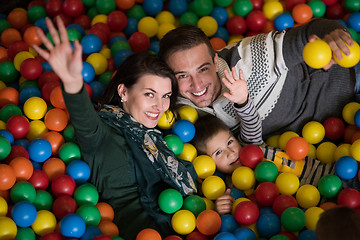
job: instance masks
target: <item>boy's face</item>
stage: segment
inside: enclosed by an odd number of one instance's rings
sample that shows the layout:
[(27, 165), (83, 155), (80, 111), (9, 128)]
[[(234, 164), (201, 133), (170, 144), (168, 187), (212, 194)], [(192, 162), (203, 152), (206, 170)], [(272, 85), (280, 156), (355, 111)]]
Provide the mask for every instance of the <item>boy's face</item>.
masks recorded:
[(236, 139), (229, 131), (220, 131), (214, 135), (212, 139), (208, 141), (205, 148), (206, 154), (210, 156), (215, 162), (217, 169), (221, 172), (228, 174), (232, 174), (233, 171), (240, 166), (242, 166), (240, 162), (240, 154), (241, 146)]

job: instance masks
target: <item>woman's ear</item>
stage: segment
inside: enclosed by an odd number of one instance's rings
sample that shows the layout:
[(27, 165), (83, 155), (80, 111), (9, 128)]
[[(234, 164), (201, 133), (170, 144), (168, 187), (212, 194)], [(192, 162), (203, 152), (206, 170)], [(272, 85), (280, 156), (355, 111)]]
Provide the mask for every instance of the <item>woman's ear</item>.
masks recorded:
[(127, 89), (124, 84), (119, 84), (117, 89), (118, 93), (118, 94), (120, 97), (121, 98), (121, 102), (126, 102), (127, 100)]

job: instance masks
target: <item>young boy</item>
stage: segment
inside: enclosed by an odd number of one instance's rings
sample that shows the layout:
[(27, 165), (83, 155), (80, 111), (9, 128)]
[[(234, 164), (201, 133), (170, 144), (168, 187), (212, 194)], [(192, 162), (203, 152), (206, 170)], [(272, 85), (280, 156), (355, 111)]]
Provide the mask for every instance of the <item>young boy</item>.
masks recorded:
[[(233, 135), (227, 126), (219, 119), (211, 115), (206, 115), (206, 116), (199, 118), (195, 124), (196, 132), (193, 142), (199, 154), (205, 154), (210, 156), (214, 161), (218, 171), (224, 173), (230, 177), (235, 169), (242, 165), (239, 157), (242, 147), (238, 141)], [(276, 164), (280, 172), (289, 172), (293, 173), (299, 177), (300, 185), (309, 184), (317, 186), (319, 179), (323, 176), (329, 174), (334, 174), (335, 171), (334, 164), (325, 164), (315, 159), (306, 156), (303, 160), (297, 161), (291, 160), (288, 155), (279, 149), (263, 144), (260, 147), (264, 154), (264, 159), (272, 161)], [(228, 189), (225, 195), (221, 196), (216, 200), (215, 205), (216, 211), (222, 215), (231, 212), (233, 199), (230, 195), (230, 191)]]

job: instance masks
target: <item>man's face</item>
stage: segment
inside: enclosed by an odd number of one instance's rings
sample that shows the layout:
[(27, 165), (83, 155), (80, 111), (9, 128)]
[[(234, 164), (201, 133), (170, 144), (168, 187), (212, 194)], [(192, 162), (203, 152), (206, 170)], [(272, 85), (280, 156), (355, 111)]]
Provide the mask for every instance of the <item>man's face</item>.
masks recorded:
[(219, 95), (221, 91), (221, 84), (217, 74), (218, 69), (217, 60), (217, 55), (213, 61), (206, 44), (201, 44), (197, 46), (187, 50), (178, 51), (174, 53), (169, 57), (167, 62), (170, 67), (175, 73), (178, 82), (180, 94), (194, 103), (197, 107), (205, 107), (211, 105), (213, 102)]

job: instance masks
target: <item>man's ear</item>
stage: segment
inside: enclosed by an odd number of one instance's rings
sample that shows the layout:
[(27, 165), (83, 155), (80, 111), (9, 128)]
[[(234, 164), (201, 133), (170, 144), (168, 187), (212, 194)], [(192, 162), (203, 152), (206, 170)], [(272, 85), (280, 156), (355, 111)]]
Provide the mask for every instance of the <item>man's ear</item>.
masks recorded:
[(127, 89), (124, 84), (119, 84), (117, 88), (118, 95), (119, 95), (122, 100), (122, 101), (126, 102), (127, 100)]
[(218, 55), (216, 52), (214, 58), (214, 63), (216, 68), (216, 72), (218, 72), (219, 67), (218, 66)]

